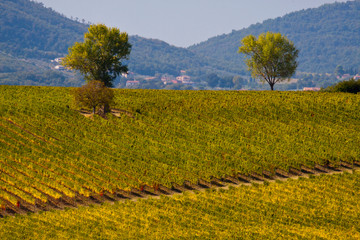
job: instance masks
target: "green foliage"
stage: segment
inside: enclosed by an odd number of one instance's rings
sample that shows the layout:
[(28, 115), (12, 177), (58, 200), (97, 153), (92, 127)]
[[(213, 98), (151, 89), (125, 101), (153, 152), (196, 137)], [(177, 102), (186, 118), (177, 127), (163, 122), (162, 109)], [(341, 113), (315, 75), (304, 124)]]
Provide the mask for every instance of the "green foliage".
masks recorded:
[[(63, 82), (51, 79), (44, 80), (42, 77), (37, 81), (27, 81), (17, 76), (22, 72), (35, 71), (41, 74), (49, 69), (49, 60), (55, 58), (64, 56), (67, 52), (69, 47), (75, 43), (82, 41), (84, 34), (89, 26), (72, 20), (71, 20), (49, 8), (45, 8), (42, 3), (38, 3), (26, 0), (14, 0), (16, 1), (5, 0), (0, 3), (1, 12), (0, 31), (1, 35), (0, 44), (0, 57), (5, 61), (0, 61), (0, 84), (30, 85), (73, 86), (81, 86), (81, 78), (75, 80), (67, 74), (61, 74), (67, 79)], [(210, 68), (207, 61), (188, 50), (183, 48), (172, 46), (160, 40), (148, 39), (137, 36), (130, 36), (129, 43), (133, 46), (129, 60), (123, 61), (124, 65), (128, 65), (130, 70), (143, 75), (154, 75), (157, 73), (167, 73), (176, 76), (180, 73), (180, 70), (187, 70), (192, 69), (198, 71), (205, 71)], [(41, 61), (42, 66), (34, 64)]]
[(211, 73), (211, 74), (206, 75), (205, 81), (206, 81), (208, 86), (212, 88), (221, 87), (219, 88), (231, 89), (236, 88), (234, 89), (239, 89), (241, 88), (241, 84), (243, 81), (244, 80), (240, 77), (232, 77), (230, 76), (220, 77), (216, 74), (215, 73)]
[[(154, 75), (158, 73), (166, 73), (177, 76), (180, 70), (185, 70), (198, 82), (205, 81), (206, 76), (212, 72), (222, 76), (248, 75), (242, 56), (236, 53), (238, 49), (239, 41), (246, 36), (251, 34), (255, 36), (267, 31), (280, 32), (288, 37), (300, 49), (298, 70), (303, 72), (324, 73), (332, 73), (338, 64), (343, 66), (345, 70), (351, 69), (355, 74), (359, 72), (360, 53), (359, 48), (360, 36), (359, 29), (359, 1), (350, 1), (346, 3), (337, 3), (325, 5), (319, 8), (304, 10), (289, 14), (283, 17), (265, 21), (241, 30), (215, 37), (186, 49), (172, 46), (162, 41), (134, 36), (129, 37), (129, 43), (133, 46), (131, 52), (130, 59), (123, 63), (128, 65), (130, 70), (143, 75)], [(73, 86), (81, 86), (82, 78), (61, 72), (65, 80), (46, 78), (50, 59), (64, 56), (71, 45), (82, 40), (88, 25), (71, 20), (49, 8), (45, 8), (42, 3), (25, 0), (5, 0), (0, 2), (1, 15), (0, 28), (1, 37), (0, 46), (0, 84), (30, 85)], [(27, 72), (34, 72), (41, 77), (37, 81), (29, 80), (23, 77)], [(261, 84), (246, 84), (253, 89), (265, 89)], [(285, 86), (278, 85), (277, 89), (287, 90)], [(329, 83), (319, 84), (319, 87), (327, 87)]]
[(250, 57), (245, 61), (254, 78), (260, 78), (268, 83), (273, 91), (274, 85), (278, 82), (280, 82), (290, 78), (295, 72), (298, 64), (296, 60), (299, 51), (295, 47), (293, 43), (279, 33), (274, 33), (269, 32), (261, 34), (256, 40), (256, 36), (250, 35), (242, 39), (242, 46), (239, 47), (239, 53), (242, 53)]
[(335, 68), (335, 72), (334, 72), (336, 76), (343, 76), (341, 75), (345, 74), (345, 72), (342, 66), (340, 65), (339, 65)]
[(320, 7), (294, 12), (278, 18), (267, 20), (261, 23), (254, 24), (246, 28), (212, 38), (206, 41), (188, 48), (199, 55), (209, 59), (213, 64), (221, 67), (225, 70), (232, 72), (246, 74), (246, 66), (243, 62), (243, 58), (237, 53), (239, 40), (249, 35), (257, 36), (264, 32), (280, 32), (293, 41), (296, 47), (300, 50), (298, 70), (302, 72), (323, 73), (333, 73), (337, 65), (341, 65), (345, 68), (356, 68), (359, 72), (360, 58), (360, 1), (349, 1), (323, 5)]
[(220, 79), (220, 78), (217, 74), (213, 73), (208, 75), (206, 80), (209, 86), (213, 88), (217, 86), (218, 86)]
[(360, 91), (360, 79), (356, 80), (355, 79), (351, 79), (349, 80), (345, 80), (328, 87), (329, 88), (324, 89), (324, 91), (333, 92), (338, 92), (355, 93), (359, 93)]
[(62, 57), (67, 51), (68, 47), (76, 41), (80, 41), (83, 34), (86, 30), (87, 26), (78, 22), (71, 20), (49, 8), (45, 8), (42, 3), (26, 0), (5, 0), (0, 2), (1, 13), (0, 18), (0, 84), (17, 85), (36, 85), (59, 86), (81, 86), (81, 77), (76, 76), (62, 72), (50, 70), (50, 60), (55, 58)]
[(1, 51), (15, 56), (40, 59), (53, 59), (62, 54), (66, 53), (69, 45), (76, 41), (80, 41), (82, 35), (86, 30), (86, 25), (66, 18), (62, 15), (49, 8), (45, 8), (42, 3), (26, 0), (2, 0), (0, 3), (1, 14), (0, 31), (1, 35), (0, 46)]
[(133, 46), (129, 63), (130, 70), (140, 74), (152, 76), (158, 73), (174, 75), (175, 76), (179, 75), (181, 70), (189, 70), (206, 71), (209, 67), (209, 62), (205, 59), (198, 56), (193, 52), (183, 48), (172, 46), (167, 43), (166, 42), (154, 39), (147, 39), (137, 36), (131, 36), (129, 41)]
[(109, 106), (114, 103), (114, 93), (112, 89), (105, 87), (104, 83), (100, 81), (94, 80), (92, 80), (83, 86), (79, 88), (76, 88), (73, 93), (74, 94), (75, 102), (80, 106), (88, 107), (89, 108), (93, 110), (93, 114), (97, 113), (96, 112), (96, 108), (100, 106), (100, 107)]
[(121, 61), (128, 59), (131, 50), (131, 46), (128, 42), (128, 37), (127, 33), (123, 32), (116, 28), (109, 28), (102, 24), (91, 25), (84, 37), (84, 42), (76, 42), (69, 50), (69, 54), (62, 60), (62, 64), (69, 69), (79, 70), (85, 77), (86, 81), (96, 80), (100, 80), (108, 87), (113, 87), (113, 81), (119, 74), (128, 72), (128, 68)]
[(354, 174), (340, 174), (316, 176), (310, 179), (292, 180), (255, 187), (243, 186), (226, 190), (200, 192), (156, 199), (150, 199), (134, 201), (128, 201), (70, 209), (63, 211), (52, 211), (24, 216), (9, 217), (0, 219), (0, 238), (5, 239), (154, 239), (285, 239), (338, 239), (351, 240), (360, 238), (360, 206), (359, 202), (360, 194), (360, 175), (358, 171)]

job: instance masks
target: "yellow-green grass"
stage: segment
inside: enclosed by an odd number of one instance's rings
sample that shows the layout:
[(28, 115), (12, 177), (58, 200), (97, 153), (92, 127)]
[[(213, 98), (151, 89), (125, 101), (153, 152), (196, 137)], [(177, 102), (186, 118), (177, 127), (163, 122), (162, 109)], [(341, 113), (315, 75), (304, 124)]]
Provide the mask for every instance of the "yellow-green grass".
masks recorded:
[(144, 185), (162, 184), (169, 187), (174, 183), (182, 184), (185, 179), (195, 182), (200, 178), (208, 180), (213, 176), (220, 177), (237, 173), (272, 171), (276, 168), (298, 167), (304, 165), (311, 167), (316, 163), (322, 164), (331, 163), (335, 165), (342, 161), (352, 162), (360, 160), (360, 95), (333, 93), (276, 92), (199, 91), (116, 90), (116, 108), (127, 111), (120, 118), (109, 115), (107, 120), (97, 116), (90, 118), (83, 116), (73, 104), (70, 88), (6, 86), (0, 86), (0, 162), (1, 176), (0, 201), (14, 203), (14, 196), (32, 204), (37, 201), (46, 201), (47, 195), (57, 199), (62, 195), (73, 197), (78, 193), (88, 197), (92, 192), (99, 193), (105, 191), (113, 192), (117, 189), (127, 190)]
[(331, 175), (311, 176), (310, 178), (290, 179), (284, 182), (274, 182), (262, 185), (232, 187), (228, 190), (210, 190), (192, 193), (188, 192), (182, 195), (163, 196), (159, 199), (152, 199), (118, 202), (114, 204), (105, 204), (60, 211), (51, 211), (0, 219), (0, 239), (7, 239), (333, 239), (360, 239), (360, 174), (357, 172)]

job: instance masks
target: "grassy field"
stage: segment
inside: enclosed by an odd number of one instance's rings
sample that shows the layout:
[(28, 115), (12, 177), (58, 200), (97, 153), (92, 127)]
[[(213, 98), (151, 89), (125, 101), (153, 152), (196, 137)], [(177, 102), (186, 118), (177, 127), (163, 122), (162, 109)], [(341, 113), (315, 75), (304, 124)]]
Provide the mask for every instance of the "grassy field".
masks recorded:
[(20, 204), (40, 204), (64, 196), (73, 197), (77, 195), (88, 196), (105, 192), (112, 193), (120, 189), (127, 190), (160, 184), (169, 187), (174, 183), (181, 184), (186, 180), (195, 181), (239, 173), (261, 173), (265, 170), (273, 173), (276, 168), (286, 169), (303, 165), (311, 167), (316, 163), (337, 165), (341, 161), (351, 162), (360, 160), (360, 95), (332, 93), (277, 92), (173, 91), (141, 90), (116, 90), (117, 103), (115, 107), (123, 112), (120, 117), (110, 116), (106, 120), (96, 116), (92, 118), (83, 117), (73, 105), (69, 88), (0, 86), (0, 167), (1, 171), (0, 202), (1, 207)]
[(290, 179), (285, 182), (276, 182), (262, 185), (244, 186), (227, 190), (208, 190), (204, 192), (187, 193), (168, 197), (163, 196), (159, 199), (150, 199), (135, 201), (127, 201), (65, 210), (44, 212), (0, 219), (0, 239), (7, 239), (333, 239), (360, 239), (360, 233), (360, 174), (357, 172), (353, 174), (348, 173), (331, 175), (314, 176), (297, 180)]

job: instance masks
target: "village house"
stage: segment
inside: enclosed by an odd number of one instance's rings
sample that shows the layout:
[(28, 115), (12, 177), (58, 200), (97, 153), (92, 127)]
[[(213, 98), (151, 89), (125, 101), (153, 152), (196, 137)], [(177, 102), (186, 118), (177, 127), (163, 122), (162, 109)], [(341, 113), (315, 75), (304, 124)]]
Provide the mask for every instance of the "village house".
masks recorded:
[(175, 80), (175, 77), (174, 76), (165, 74), (165, 76), (164, 74), (161, 78), (161, 80), (163, 83), (165, 85), (169, 83), (173, 83), (171, 82)]
[(351, 78), (351, 75), (349, 74), (344, 74), (341, 76), (336, 77), (340, 80), (349, 79)]
[(64, 66), (60, 65), (56, 65), (54, 68), (54, 69), (59, 70), (65, 70)]
[(193, 82), (191, 82), (191, 77), (187, 75), (184, 75), (176, 77), (176, 80), (183, 83), (184, 84), (193, 84)]
[(61, 61), (65, 58), (62, 57), (60, 58), (56, 58), (53, 60), (50, 61), (52, 62), (61, 63)]
[(176, 84), (180, 83), (176, 80), (171, 80), (171, 83)]
[(144, 80), (148, 80), (147, 81), (156, 79), (156, 77), (145, 77)]
[(139, 85), (141, 83), (138, 81), (126, 81), (126, 87), (134, 87)]
[(305, 87), (304, 86), (303, 91), (320, 91), (321, 89), (322, 88), (312, 87)]

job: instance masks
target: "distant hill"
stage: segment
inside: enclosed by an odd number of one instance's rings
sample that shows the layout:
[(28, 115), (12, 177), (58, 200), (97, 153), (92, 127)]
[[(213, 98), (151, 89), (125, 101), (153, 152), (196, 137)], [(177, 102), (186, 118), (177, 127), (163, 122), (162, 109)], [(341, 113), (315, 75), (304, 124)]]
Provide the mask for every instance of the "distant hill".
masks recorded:
[(235, 71), (239, 70), (245, 74), (246, 68), (241, 55), (237, 53), (241, 39), (247, 35), (252, 34), (257, 36), (262, 33), (267, 31), (280, 32), (288, 37), (300, 49), (298, 70), (303, 72), (326, 73), (332, 73), (338, 64), (348, 68), (359, 68), (360, 64), (360, 0), (342, 3), (327, 4), (317, 8), (298, 11), (275, 19), (267, 20), (262, 23), (255, 24), (241, 30), (215, 37), (196, 45), (189, 47), (193, 52), (205, 57), (211, 58), (218, 67), (230, 71)]
[(88, 29), (86, 25), (69, 19), (49, 8), (45, 8), (42, 3), (38, 3), (27, 0), (2, 0), (0, 3), (0, 84), (17, 85), (37, 85), (60, 86), (76, 86), (81, 84), (81, 78), (51, 69), (51, 65), (50, 60), (65, 55), (69, 46), (76, 41), (81, 41), (83, 33)]
[(209, 66), (209, 63), (202, 57), (196, 56), (198, 55), (188, 49), (172, 46), (163, 41), (155, 39), (148, 39), (137, 36), (131, 36), (129, 41), (132, 45), (132, 49), (129, 64), (129, 69), (140, 74), (149, 75), (153, 75), (157, 73), (166, 73), (174, 75), (180, 74), (180, 70), (200, 70)]
[[(213, 72), (222, 74), (223, 76), (248, 75), (242, 56), (237, 53), (241, 38), (249, 34), (257, 35), (267, 31), (281, 32), (293, 40), (300, 51), (299, 62), (299, 71), (316, 73), (333, 72), (337, 65), (341, 65), (346, 69), (360, 68), (360, 1), (343, 3), (328, 4), (318, 8), (299, 11), (281, 17), (256, 24), (244, 29), (212, 38), (205, 42), (186, 48), (175, 47), (163, 41), (143, 38), (139, 36), (130, 36), (130, 41), (133, 46), (128, 64), (130, 71), (143, 75), (168, 74), (177, 76), (181, 70), (186, 70), (194, 79), (203, 80), (208, 74)], [(88, 24), (69, 19), (40, 3), (27, 0), (1, 0), (0, 8), (0, 84), (19, 85), (76, 86), (82, 85), (83, 81), (81, 76), (53, 70), (50, 60), (67, 54), (68, 47), (77, 41), (82, 41), (84, 32), (87, 30)]]
[(61, 54), (67, 53), (68, 47), (76, 41), (81, 41), (83, 34), (87, 29), (86, 25), (69, 19), (49, 8), (45, 8), (42, 3), (38, 3), (27, 0), (2, 0), (0, 3), (0, 31), (1, 35), (0, 46), (1, 51), (11, 54), (15, 56), (40, 59), (52, 59), (57, 57)]
[[(51, 69), (50, 60), (67, 54), (69, 48), (74, 42), (83, 40), (83, 34), (87, 31), (88, 25), (69, 19), (49, 8), (45, 8), (43, 4), (27, 0), (2, 0), (0, 4), (0, 84), (43, 85), (55, 85), (68, 86), (81, 85), (82, 79), (68, 80), (69, 76), (58, 71), (55, 73)], [(199, 69), (209, 66), (204, 60), (188, 49), (172, 46), (160, 40), (148, 39), (137, 36), (131, 36), (129, 40), (133, 46), (129, 62), (128, 61), (130, 71), (145, 75), (153, 75), (157, 73), (166, 73), (174, 75), (178, 75), (181, 70)], [(51, 73), (61, 77), (54, 80), (43, 80)], [(35, 77), (28, 78), (29, 72)]]

